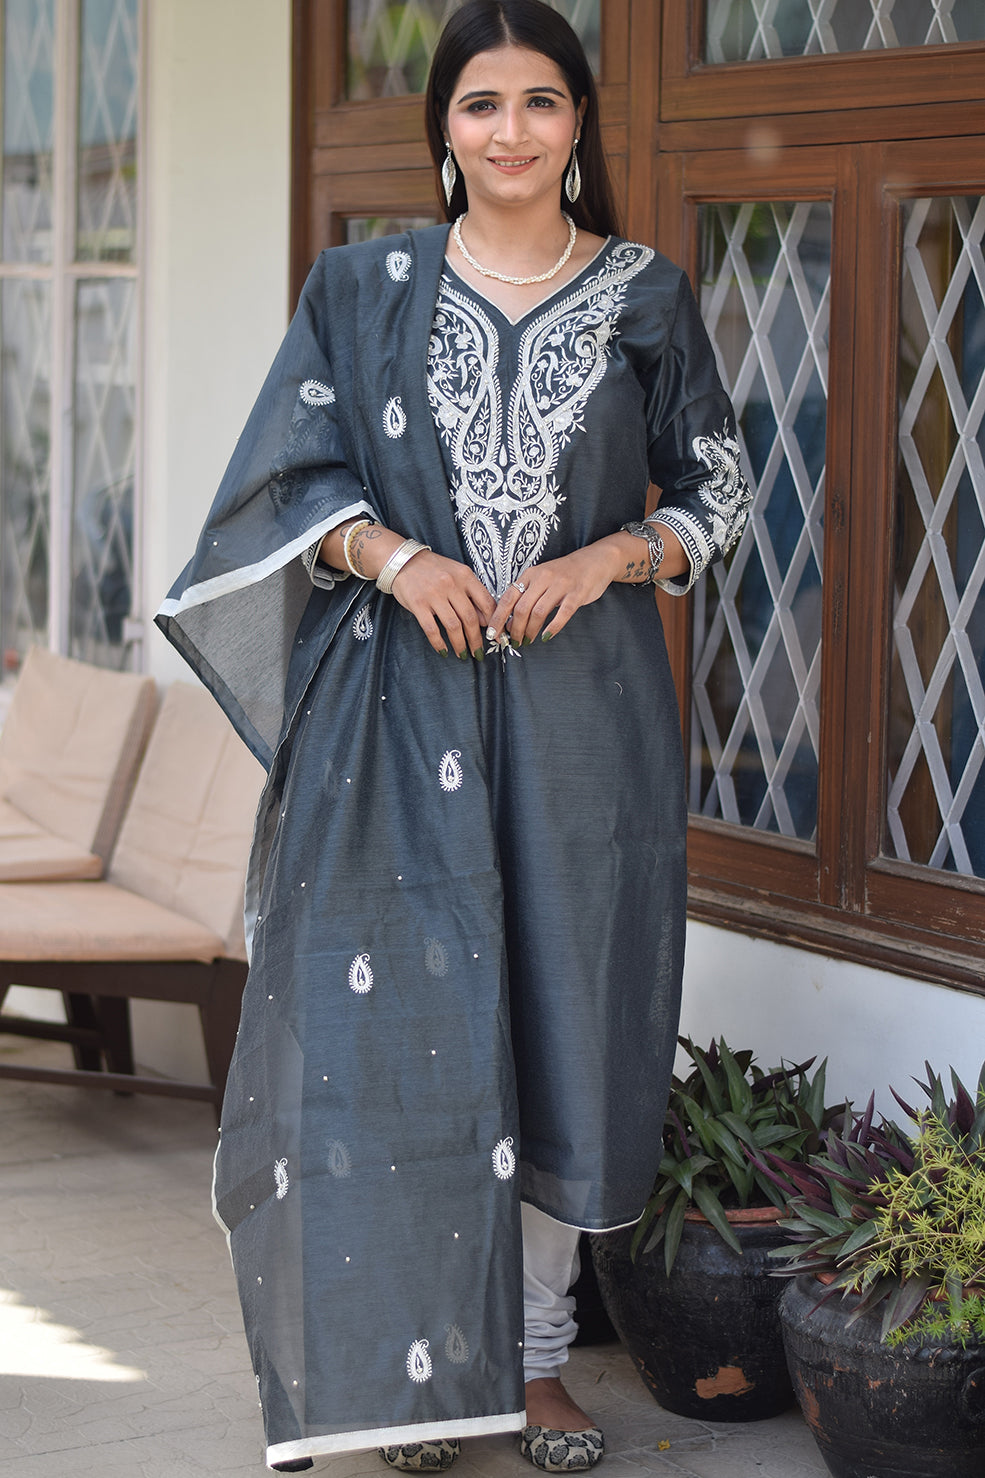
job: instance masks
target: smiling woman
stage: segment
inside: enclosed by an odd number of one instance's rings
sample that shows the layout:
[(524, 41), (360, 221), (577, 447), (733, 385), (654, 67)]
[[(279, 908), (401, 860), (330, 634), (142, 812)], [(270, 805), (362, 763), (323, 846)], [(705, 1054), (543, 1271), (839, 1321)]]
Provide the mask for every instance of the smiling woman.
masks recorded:
[[(223, 1114), (214, 1194), (236, 1266), (273, 1466), (295, 1468), (319, 1455), (379, 1445), (394, 1468), (445, 1468), (468, 1437), (519, 1430), (523, 1456), (546, 1471), (588, 1469), (603, 1455), (603, 1435), (559, 1380), (570, 1342), (579, 1232), (635, 1222), (652, 1188), (676, 1036), (685, 908), (683, 772), (676, 702), (652, 584), (679, 595), (739, 536), (749, 495), (737, 465), (733, 417), (684, 272), (646, 246), (619, 238), (601, 146), (595, 81), (567, 22), (537, 0), (471, 0), (453, 15), (436, 49), (426, 104), (432, 156), (452, 223), (323, 253), (231, 464), (193, 560), (162, 609), (162, 624), (270, 768), (251, 869), (252, 965)], [(664, 490), (656, 516), (644, 518), (649, 480)]]

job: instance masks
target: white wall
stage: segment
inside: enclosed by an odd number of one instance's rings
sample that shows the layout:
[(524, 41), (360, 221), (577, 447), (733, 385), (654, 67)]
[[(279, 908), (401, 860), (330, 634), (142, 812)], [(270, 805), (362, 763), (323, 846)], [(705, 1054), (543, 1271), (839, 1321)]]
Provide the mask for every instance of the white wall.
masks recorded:
[[(153, 613), (191, 554), (221, 475), (286, 327), (288, 312), (290, 135), (290, 0), (148, 0), (145, 333), (143, 597), (148, 670), (162, 683), (193, 676), (152, 623)], [(135, 1001), (132, 1010), (137, 1061), (167, 1075), (207, 1077), (196, 1009)]]
[(924, 1076), (925, 1059), (945, 1078), (951, 1065), (972, 1090), (985, 1054), (985, 998), (841, 961), (694, 922), (689, 925), (681, 1031), (703, 1045), (722, 1034), (733, 1049), (751, 1048), (764, 1069), (782, 1061), (828, 1056), (829, 1101), (848, 1096), (861, 1106), (874, 1089), (878, 1109), (890, 1117), (899, 1111), (887, 1088), (892, 1085), (915, 1107), (924, 1101), (912, 1078)]

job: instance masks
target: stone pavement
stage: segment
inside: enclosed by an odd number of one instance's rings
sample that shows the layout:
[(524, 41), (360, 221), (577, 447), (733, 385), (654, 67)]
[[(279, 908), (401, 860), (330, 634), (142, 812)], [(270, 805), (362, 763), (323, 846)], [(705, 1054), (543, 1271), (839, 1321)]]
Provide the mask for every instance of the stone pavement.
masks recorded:
[[(264, 1472), (259, 1414), (225, 1242), (210, 1214), (209, 1183), (215, 1128), (211, 1110), (205, 1105), (4, 1081), (0, 1086), (0, 1476), (6, 1478), (189, 1478), (260, 1478)], [(574, 1395), (606, 1431), (605, 1478), (823, 1478), (826, 1470), (798, 1413), (755, 1424), (705, 1424), (664, 1413), (644, 1388), (618, 1344), (574, 1350), (566, 1379)], [(533, 1471), (508, 1436), (467, 1442), (456, 1478), (527, 1478)], [(336, 1478), (385, 1473), (374, 1452), (320, 1460), (312, 1471)], [(68, 1049), (0, 1036), (0, 1060), (27, 1059), (57, 1066)]]

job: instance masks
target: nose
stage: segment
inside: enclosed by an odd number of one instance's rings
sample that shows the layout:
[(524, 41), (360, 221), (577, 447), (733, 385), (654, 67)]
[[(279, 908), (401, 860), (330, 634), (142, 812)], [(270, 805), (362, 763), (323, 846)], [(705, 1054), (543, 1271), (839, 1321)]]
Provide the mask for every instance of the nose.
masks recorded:
[(496, 131), (496, 141), (506, 148), (512, 148), (523, 142), (527, 136), (525, 110), (522, 102), (504, 104), (499, 114)]

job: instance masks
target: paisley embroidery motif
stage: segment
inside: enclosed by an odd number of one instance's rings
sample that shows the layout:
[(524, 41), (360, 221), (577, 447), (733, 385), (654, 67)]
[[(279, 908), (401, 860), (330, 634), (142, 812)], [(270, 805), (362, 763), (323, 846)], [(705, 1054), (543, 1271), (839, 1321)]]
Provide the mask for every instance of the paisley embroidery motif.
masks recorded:
[[(691, 584), (711, 562), (719, 551), (725, 553), (736, 543), (744, 527), (752, 492), (741, 471), (737, 441), (724, 424), (721, 434), (695, 437), (692, 442), (693, 455), (711, 474), (697, 489), (700, 502), (710, 513), (710, 527), (693, 509), (674, 506), (671, 502), (661, 507), (660, 516), (676, 533), (685, 549), (691, 569)], [(677, 583), (672, 588), (679, 593), (683, 588)]]
[(438, 979), (447, 976), (449, 965), (447, 948), (441, 940), (434, 938), (426, 938), (425, 943), (425, 966), (429, 974)]
[(353, 634), (356, 639), (363, 641), (367, 640), (372, 636), (374, 628), (370, 613), (371, 607), (368, 603), (363, 606), (354, 619), (352, 625)]
[(276, 1190), (276, 1199), (283, 1200), (289, 1191), (289, 1177), (287, 1171), (288, 1159), (285, 1157), (275, 1162), (274, 1171)]
[(459, 1365), (467, 1363), (470, 1353), (468, 1343), (462, 1331), (456, 1324), (447, 1327), (445, 1346), (445, 1355), (449, 1362)]
[(386, 266), (388, 274), (395, 283), (408, 281), (412, 259), (407, 252), (399, 250), (389, 252), (386, 258)]
[(333, 387), (327, 386), (315, 379), (309, 379), (301, 384), (299, 392), (301, 400), (309, 406), (320, 406), (334, 404), (336, 400), (336, 395)]
[(328, 1141), (326, 1146), (327, 1156), (327, 1167), (331, 1175), (336, 1179), (347, 1178), (351, 1175), (351, 1157), (348, 1147), (340, 1140), (334, 1139)]
[(501, 347), (495, 325), (483, 309), (445, 277), (441, 280), (428, 356), (428, 396), (438, 431), (450, 452), (455, 474), (451, 491), (468, 554), (479, 577), (495, 597), (542, 555), (563, 499), (556, 476), (561, 452), (583, 426), (588, 401), (606, 373), (610, 349), (629, 282), (654, 258), (650, 248), (624, 243), (612, 250), (601, 267), (567, 295), (552, 303), (526, 327), (520, 339), (517, 373), (505, 412), (497, 370)]
[(430, 1379), (432, 1372), (432, 1362), (428, 1352), (429, 1346), (429, 1341), (425, 1339), (418, 1339), (412, 1343), (408, 1352), (406, 1363), (407, 1371), (409, 1378), (416, 1383), (422, 1383)]
[(374, 976), (370, 963), (370, 957), (368, 953), (363, 953), (355, 957), (350, 965), (348, 979), (350, 988), (354, 993), (362, 995), (367, 993), (373, 988)]
[(515, 1154), (512, 1147), (514, 1142), (512, 1136), (499, 1140), (492, 1153), (493, 1170), (497, 1178), (504, 1181), (511, 1179), (515, 1172), (516, 1164)]
[(459, 790), (463, 782), (463, 773), (460, 761), (462, 752), (458, 749), (446, 751), (442, 758), (439, 769), (439, 780), (442, 790), (446, 793), (451, 793)]
[(392, 439), (398, 439), (403, 436), (406, 429), (407, 421), (406, 415), (402, 407), (400, 396), (396, 396), (387, 401), (384, 413), (384, 429), (388, 437)]

